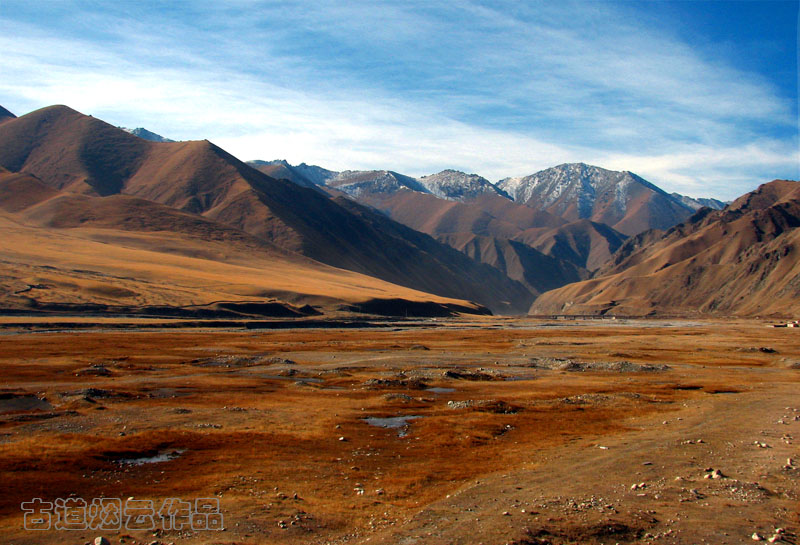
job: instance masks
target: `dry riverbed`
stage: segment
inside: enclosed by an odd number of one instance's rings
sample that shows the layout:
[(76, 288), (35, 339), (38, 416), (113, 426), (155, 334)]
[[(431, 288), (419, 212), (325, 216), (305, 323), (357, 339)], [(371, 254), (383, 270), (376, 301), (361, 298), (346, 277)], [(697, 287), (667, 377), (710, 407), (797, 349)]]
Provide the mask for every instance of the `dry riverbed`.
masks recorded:
[[(486, 318), (390, 324), (377, 328), (248, 330), (238, 328), (164, 329), (152, 324), (128, 330), (30, 331), (8, 328), (0, 338), (0, 477), (0, 532), (10, 544), (85, 543), (100, 535), (115, 543), (336, 543), (431, 544), (702, 543), (797, 542), (800, 499), (800, 334), (789, 328), (775, 329), (760, 321), (674, 321), (558, 322)], [(24, 509), (33, 500), (116, 498), (151, 501), (157, 510), (167, 499), (216, 499), (221, 529), (165, 528), (157, 515), (154, 528), (106, 530), (25, 530)]]

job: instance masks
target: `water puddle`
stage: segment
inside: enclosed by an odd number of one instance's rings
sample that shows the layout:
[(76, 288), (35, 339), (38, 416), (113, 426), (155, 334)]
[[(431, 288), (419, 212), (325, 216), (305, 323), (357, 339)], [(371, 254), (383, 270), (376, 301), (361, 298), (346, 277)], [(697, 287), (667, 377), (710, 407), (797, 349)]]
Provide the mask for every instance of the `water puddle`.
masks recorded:
[(152, 456), (148, 456), (133, 458), (122, 459), (116, 460), (120, 465), (127, 466), (141, 466), (147, 464), (160, 463), (170, 461), (178, 458), (186, 450), (173, 450), (171, 451), (165, 451)]
[(324, 379), (313, 377), (307, 377), (297, 376), (297, 373), (293, 373), (285, 375), (279, 375), (258, 373), (254, 373), (251, 375), (257, 377), (272, 380), (282, 380), (299, 382), (314, 383), (322, 383)]
[(523, 375), (521, 376), (509, 376), (505, 378), (505, 381), (518, 381), (535, 380), (536, 378), (535, 376), (529, 375)]
[(424, 391), (429, 392), (431, 392), (439, 394), (444, 393), (450, 393), (455, 391), (456, 389), (455, 388), (441, 387), (430, 387), (432, 388), (428, 388)]
[(0, 414), (18, 412), (25, 412), (38, 410), (47, 411), (52, 410), (53, 406), (45, 399), (41, 399), (33, 395), (24, 394), (20, 395), (14, 394), (0, 394)]
[(368, 425), (389, 429), (398, 429), (398, 437), (405, 437), (408, 433), (409, 421), (421, 418), (424, 418), (421, 416), (413, 415), (411, 416), (383, 417), (367, 417), (363, 419)]
[(166, 387), (159, 388), (154, 388), (147, 391), (149, 397), (162, 399), (171, 398), (184, 397), (190, 395), (190, 392), (179, 390), (181, 389)]

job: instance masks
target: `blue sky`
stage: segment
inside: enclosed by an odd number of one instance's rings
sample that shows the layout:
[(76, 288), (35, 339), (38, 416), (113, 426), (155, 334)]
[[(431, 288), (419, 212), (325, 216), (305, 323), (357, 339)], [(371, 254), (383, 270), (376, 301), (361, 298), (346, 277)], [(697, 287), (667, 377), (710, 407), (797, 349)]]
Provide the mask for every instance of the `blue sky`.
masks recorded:
[(798, 95), (798, 1), (677, 2), (387, 1), (72, 2), (3, 0), (0, 4), (1, 48), (0, 104), (19, 115), (58, 102), (118, 125), (141, 126), (173, 139), (210, 139), (243, 160), (284, 158), (293, 163), (306, 162), (337, 170), (383, 168), (421, 176), (449, 167), (478, 173), (492, 180), (524, 175), (561, 163), (581, 161), (617, 170), (631, 170), (671, 192), (731, 199), (773, 178), (800, 178)]

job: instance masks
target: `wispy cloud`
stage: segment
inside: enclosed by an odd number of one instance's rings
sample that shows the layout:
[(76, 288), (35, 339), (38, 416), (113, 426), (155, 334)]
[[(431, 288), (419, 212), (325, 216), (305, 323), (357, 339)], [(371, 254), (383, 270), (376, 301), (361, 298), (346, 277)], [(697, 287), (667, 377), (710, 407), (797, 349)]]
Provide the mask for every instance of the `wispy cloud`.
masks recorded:
[(17, 112), (61, 102), (116, 124), (142, 126), (177, 139), (209, 138), (243, 159), (277, 158), (321, 164), (329, 168), (392, 168), (415, 176), (450, 167), (477, 172), (491, 179), (525, 174), (563, 162), (582, 161), (636, 172), (668, 190), (730, 198), (774, 177), (800, 177), (796, 103), (765, 74), (737, 68), (727, 59), (696, 48), (628, 4), (592, 2), (566, 3), (318, 2), (253, 2), (176, 4), (167, 12), (131, 4), (88, 10), (77, 4), (66, 5), (50, 19), (5, 9), (0, 24), (15, 31), (0, 36), (4, 67), (0, 85), (0, 103)]

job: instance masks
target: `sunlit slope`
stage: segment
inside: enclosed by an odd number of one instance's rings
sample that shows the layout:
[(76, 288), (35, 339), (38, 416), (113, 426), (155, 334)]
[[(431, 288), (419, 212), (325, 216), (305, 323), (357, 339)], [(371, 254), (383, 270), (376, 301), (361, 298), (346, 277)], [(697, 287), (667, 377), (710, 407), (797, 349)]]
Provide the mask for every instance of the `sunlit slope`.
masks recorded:
[(295, 305), (314, 304), (324, 311), (338, 308), (343, 304), (361, 303), (375, 299), (397, 299), (455, 305), (468, 309), (479, 308), (469, 303), (435, 296), (348, 271), (331, 267), (289, 252), (236, 229), (142, 199), (121, 195), (94, 197), (64, 193), (47, 186), (32, 176), (0, 172), (0, 283), (3, 287), (0, 305), (5, 308), (28, 309), (51, 303), (120, 305), (132, 307), (206, 305), (216, 301), (273, 301)]
[(664, 233), (646, 233), (627, 242), (594, 279), (569, 285), (543, 294), (531, 307), (532, 314), (656, 314), (693, 312), (746, 315), (769, 314), (792, 314), (800, 312), (800, 223), (800, 182), (775, 180), (740, 198), (722, 211), (701, 210), (686, 222)]

